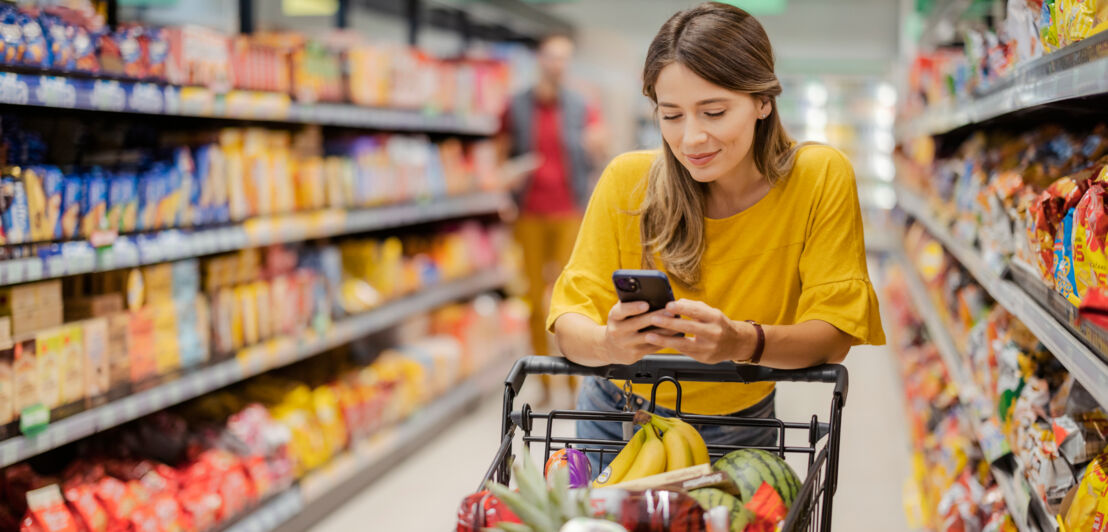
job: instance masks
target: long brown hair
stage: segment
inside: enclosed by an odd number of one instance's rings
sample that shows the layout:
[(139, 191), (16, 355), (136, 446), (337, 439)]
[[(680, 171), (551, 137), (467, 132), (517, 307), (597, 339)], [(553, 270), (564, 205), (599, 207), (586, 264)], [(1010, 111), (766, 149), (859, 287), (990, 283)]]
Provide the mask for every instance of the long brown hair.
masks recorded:
[[(771, 104), (771, 114), (756, 123), (752, 150), (755, 166), (771, 185), (777, 184), (791, 172), (797, 148), (779, 120), (775, 98), (783, 92), (774, 71), (774, 58), (771, 43), (761, 24), (743, 9), (716, 2), (708, 2), (673, 15), (662, 27), (649, 47), (643, 73), (643, 93), (657, 106), (656, 83), (661, 69), (673, 63), (680, 63), (705, 80), (727, 89), (746, 93)], [(664, 141), (663, 152), (655, 161), (649, 173), (645, 198), (640, 211), (644, 268), (654, 268), (654, 253), (658, 253), (671, 276), (689, 287), (699, 283), (702, 257), (705, 249), (705, 203), (706, 187), (694, 180)]]

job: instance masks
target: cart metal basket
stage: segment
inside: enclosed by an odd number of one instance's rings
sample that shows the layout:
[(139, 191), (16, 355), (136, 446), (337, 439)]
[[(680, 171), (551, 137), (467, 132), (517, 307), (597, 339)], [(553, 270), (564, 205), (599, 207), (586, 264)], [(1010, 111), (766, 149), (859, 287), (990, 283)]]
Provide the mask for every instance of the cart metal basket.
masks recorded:
[[(528, 403), (516, 411), (515, 401), (528, 375), (563, 375), (590, 376), (652, 384), (651, 397), (645, 408), (653, 412), (658, 387), (667, 383), (678, 388), (675, 409), (681, 419), (695, 425), (719, 425), (775, 428), (778, 432), (777, 445), (769, 447), (746, 447), (774, 452), (783, 457), (792, 454), (807, 455), (808, 470), (800, 491), (785, 520), (783, 531), (831, 531), (832, 501), (836, 489), (842, 413), (848, 390), (848, 373), (845, 367), (835, 364), (799, 370), (780, 370), (759, 366), (728, 363), (705, 365), (683, 356), (651, 355), (634, 364), (593, 367), (579, 365), (560, 357), (529, 356), (519, 360), (510, 371), (505, 381), (501, 444), (481, 484), (493, 479), (506, 485), (510, 479), (510, 459), (516, 430), (522, 430), (522, 440), (529, 451), (535, 442), (544, 445), (544, 461), (557, 449), (571, 447), (586, 452), (616, 454), (625, 445), (626, 441), (558, 437), (553, 434), (553, 422), (559, 420), (632, 421), (633, 412), (557, 410), (544, 413), (534, 411)], [(687, 414), (681, 411), (681, 382), (728, 382), (741, 383), (782, 381), (834, 383), (828, 420), (823, 423), (815, 414), (807, 422), (788, 422), (778, 419), (744, 418)], [(742, 446), (709, 444), (709, 453), (715, 459)], [(807, 431), (806, 446), (786, 446), (786, 435)]]

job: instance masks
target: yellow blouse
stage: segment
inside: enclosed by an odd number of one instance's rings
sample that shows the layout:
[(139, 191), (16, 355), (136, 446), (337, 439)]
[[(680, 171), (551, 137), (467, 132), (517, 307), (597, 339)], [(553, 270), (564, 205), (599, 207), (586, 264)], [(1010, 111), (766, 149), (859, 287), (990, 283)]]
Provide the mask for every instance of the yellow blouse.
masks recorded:
[[(815, 320), (824, 320), (854, 338), (854, 344), (884, 344), (877, 299), (868, 276), (860, 208), (852, 165), (842, 153), (828, 146), (811, 145), (800, 148), (793, 171), (754, 206), (725, 219), (706, 219), (706, 243), (700, 284), (690, 291), (673, 282), (674, 297), (702, 301), (720, 310), (733, 320), (754, 320), (763, 324), (783, 325)], [(603, 173), (587, 208), (571, 259), (555, 285), (547, 325), (552, 331), (555, 320), (566, 313), (583, 314), (602, 326), (617, 298), (610, 276), (614, 270), (642, 268), (639, 216), (633, 215), (643, 201), (647, 173), (658, 151), (624, 153), (612, 161)], [(756, 404), (772, 391), (773, 383), (733, 384), (707, 383), (683, 383), (682, 410), (693, 413), (715, 415), (735, 412)], [(658, 404), (673, 409), (676, 392), (670, 384), (658, 388)], [(649, 398), (651, 386), (634, 384), (634, 393)], [(661, 260), (655, 260), (656, 267), (665, 271)]]

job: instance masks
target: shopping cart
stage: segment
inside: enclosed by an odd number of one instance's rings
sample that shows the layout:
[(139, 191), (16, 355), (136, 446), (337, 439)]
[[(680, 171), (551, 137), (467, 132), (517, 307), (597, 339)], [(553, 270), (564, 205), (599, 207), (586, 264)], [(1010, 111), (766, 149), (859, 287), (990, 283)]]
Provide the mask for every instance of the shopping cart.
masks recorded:
[[(774, 452), (783, 457), (787, 454), (804, 454), (809, 459), (807, 476), (784, 522), (783, 531), (830, 531), (832, 518), (832, 501), (836, 488), (842, 412), (848, 389), (848, 371), (841, 365), (826, 365), (800, 370), (780, 370), (759, 366), (728, 363), (704, 365), (686, 357), (667, 355), (651, 355), (634, 364), (591, 367), (579, 365), (560, 357), (531, 356), (519, 360), (510, 371), (505, 381), (501, 443), (492, 464), (484, 476), (480, 490), (490, 478), (506, 485), (509, 481), (513, 442), (517, 428), (523, 431), (522, 440), (529, 451), (533, 443), (544, 444), (544, 462), (554, 450), (569, 446), (585, 452), (616, 454), (625, 445), (626, 441), (557, 437), (552, 434), (555, 420), (586, 420), (627, 422), (633, 419), (633, 412), (554, 410), (546, 413), (536, 412), (526, 403), (517, 412), (514, 402), (527, 376), (536, 374), (589, 376), (653, 384), (647, 409), (653, 411), (658, 387), (667, 383), (677, 388), (675, 409), (679, 417), (692, 424), (761, 427), (771, 427), (778, 430), (777, 445), (769, 447), (744, 447)], [(695, 415), (681, 412), (681, 382), (732, 382), (739, 383), (788, 381), (834, 383), (828, 422), (821, 422), (815, 414), (808, 422), (786, 422), (779, 419), (766, 419)], [(807, 446), (786, 446), (786, 434), (796, 434), (807, 430)], [(709, 452), (713, 459), (742, 447), (730, 445), (709, 445)], [(536, 420), (545, 426), (535, 427)]]

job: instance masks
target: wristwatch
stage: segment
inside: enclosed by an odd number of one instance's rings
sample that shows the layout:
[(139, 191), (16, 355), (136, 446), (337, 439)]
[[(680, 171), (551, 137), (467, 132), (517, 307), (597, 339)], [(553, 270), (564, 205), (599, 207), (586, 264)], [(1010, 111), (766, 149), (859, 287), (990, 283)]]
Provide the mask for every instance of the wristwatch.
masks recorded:
[(754, 352), (750, 359), (744, 360), (735, 360), (734, 363), (745, 364), (750, 364), (755, 365), (759, 363), (764, 351), (765, 345), (765, 334), (762, 326), (758, 323), (752, 320), (746, 320), (746, 322), (751, 324), (754, 328), (757, 336)]

